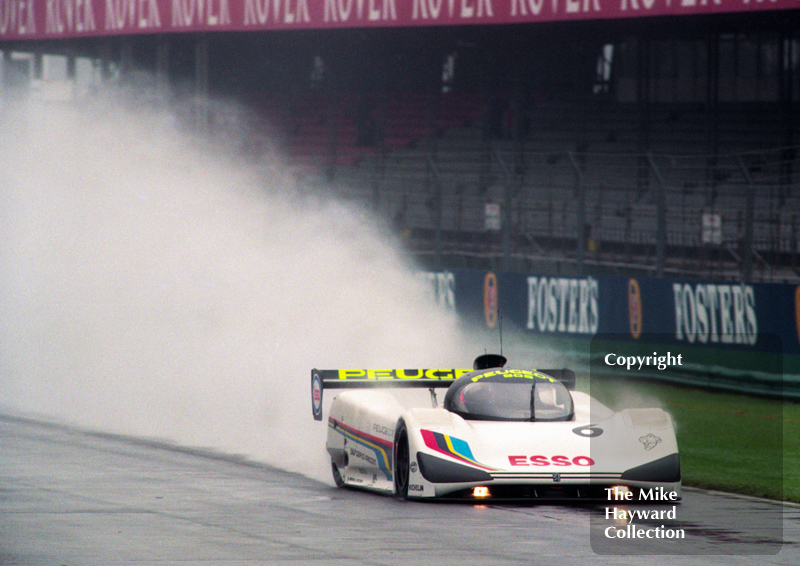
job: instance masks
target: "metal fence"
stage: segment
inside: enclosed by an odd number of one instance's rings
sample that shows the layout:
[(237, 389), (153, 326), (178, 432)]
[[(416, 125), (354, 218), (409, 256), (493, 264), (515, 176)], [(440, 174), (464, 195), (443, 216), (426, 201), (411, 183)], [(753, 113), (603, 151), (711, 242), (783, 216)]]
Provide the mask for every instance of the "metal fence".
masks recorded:
[(657, 276), (674, 275), (750, 280), (786, 280), (797, 278), (800, 219), (800, 147), (786, 147), (765, 151), (709, 156), (701, 155), (552, 152), (528, 151), (500, 141), (475, 149), (428, 147), (365, 155), (359, 163), (328, 170), (325, 186), (378, 212), (405, 238), (410, 251), (436, 265), (474, 266), (489, 265), (505, 269), (540, 267), (562, 270), (637, 271)]

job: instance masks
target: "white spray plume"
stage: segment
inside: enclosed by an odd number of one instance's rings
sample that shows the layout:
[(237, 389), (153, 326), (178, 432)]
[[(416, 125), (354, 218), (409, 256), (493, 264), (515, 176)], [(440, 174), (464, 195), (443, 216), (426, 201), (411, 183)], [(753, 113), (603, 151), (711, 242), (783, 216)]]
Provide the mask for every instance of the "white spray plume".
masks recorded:
[(454, 316), (439, 309), (396, 244), (366, 211), (317, 195), (300, 199), (278, 163), (254, 165), (223, 150), (215, 151), (182, 132), (169, 112), (137, 110), (100, 98), (91, 105), (20, 105), (2, 114), (0, 147), (0, 290), (0, 404), (6, 410), (42, 415), (92, 429), (156, 438), (238, 454), (322, 479), (330, 478), (324, 447), (325, 426), (311, 419), (309, 384), (310, 368), (459, 366), (465, 362), (461, 334)]

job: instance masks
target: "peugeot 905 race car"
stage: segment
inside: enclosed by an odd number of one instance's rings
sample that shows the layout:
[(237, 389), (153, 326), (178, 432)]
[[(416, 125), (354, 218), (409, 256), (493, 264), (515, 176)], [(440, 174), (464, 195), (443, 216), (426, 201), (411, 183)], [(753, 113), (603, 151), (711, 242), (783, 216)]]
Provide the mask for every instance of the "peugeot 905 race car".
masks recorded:
[[(575, 388), (575, 373), (570, 370), (506, 370), (504, 356), (489, 354), (477, 357), (473, 369), (359, 370), (311, 370), (312, 409), (315, 420), (322, 419), (324, 389), (352, 389), (337, 394), (330, 407), (326, 448), (330, 455), (333, 477), (337, 486), (350, 486), (392, 494), (400, 498), (497, 499), (538, 499), (565, 498), (610, 499), (610, 494), (629, 493), (625, 500), (680, 499), (681, 480), (679, 456), (672, 420), (661, 408), (629, 409), (615, 412)], [(448, 388), (441, 404), (437, 401), (436, 388)]]

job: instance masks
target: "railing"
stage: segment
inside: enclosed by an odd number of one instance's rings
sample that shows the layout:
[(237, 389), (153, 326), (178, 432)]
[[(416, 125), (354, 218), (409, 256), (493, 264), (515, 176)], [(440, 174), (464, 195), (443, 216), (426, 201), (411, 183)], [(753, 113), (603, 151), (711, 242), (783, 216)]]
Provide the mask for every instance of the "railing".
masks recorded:
[(800, 147), (787, 147), (765, 151), (712, 156), (668, 154), (638, 154), (533, 152), (493, 142), (479, 149), (451, 151), (434, 146), (368, 156), (356, 166), (338, 168), (331, 182), (339, 194), (378, 211), (407, 238), (409, 250), (437, 264), (488, 265), (511, 269), (549, 262), (558, 269), (636, 270), (653, 275), (675, 275), (752, 280), (797, 279), (800, 241)]

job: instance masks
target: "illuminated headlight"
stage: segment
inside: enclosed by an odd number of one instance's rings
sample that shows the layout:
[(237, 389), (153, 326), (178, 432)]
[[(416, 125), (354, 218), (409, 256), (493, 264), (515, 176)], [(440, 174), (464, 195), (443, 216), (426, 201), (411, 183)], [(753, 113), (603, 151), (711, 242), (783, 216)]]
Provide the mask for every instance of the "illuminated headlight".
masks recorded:
[(490, 496), (490, 492), (488, 487), (480, 486), (473, 488), (473, 497), (478, 498), (486, 498)]

